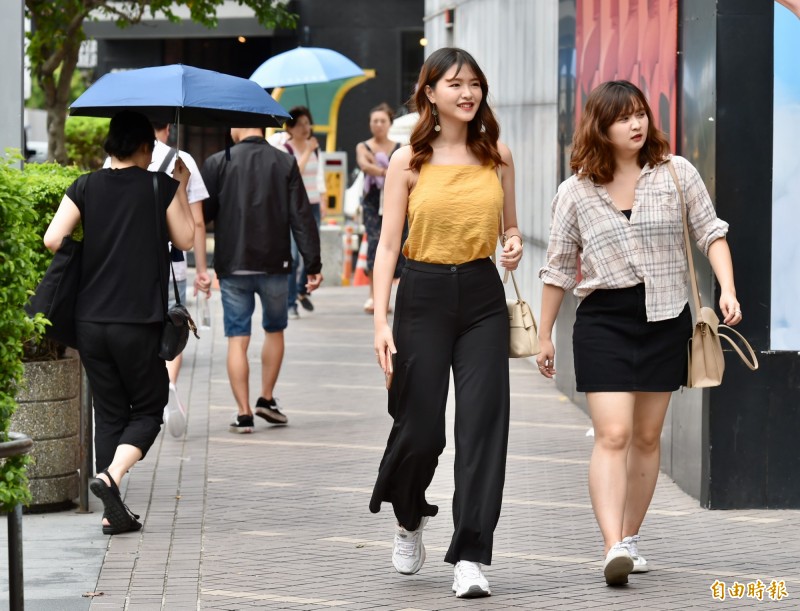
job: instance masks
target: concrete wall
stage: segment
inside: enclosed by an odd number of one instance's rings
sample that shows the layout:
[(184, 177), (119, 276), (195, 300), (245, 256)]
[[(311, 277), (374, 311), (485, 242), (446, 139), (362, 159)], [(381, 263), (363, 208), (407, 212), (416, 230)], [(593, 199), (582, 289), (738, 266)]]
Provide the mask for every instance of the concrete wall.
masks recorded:
[(19, 1), (5, 2), (0, 28), (0, 55), (4, 60), (0, 65), (0, 82), (4, 83), (0, 91), (0, 106), (3, 110), (3, 120), (0, 124), (0, 155), (4, 154), (5, 148), (12, 147), (21, 150), (23, 142), (23, 3)]

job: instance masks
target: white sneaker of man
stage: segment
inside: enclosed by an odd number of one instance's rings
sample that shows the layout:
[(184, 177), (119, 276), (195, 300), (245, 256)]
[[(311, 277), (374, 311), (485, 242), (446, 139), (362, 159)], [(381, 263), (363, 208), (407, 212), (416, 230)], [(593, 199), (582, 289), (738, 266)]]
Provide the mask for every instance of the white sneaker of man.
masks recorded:
[(628, 583), (628, 575), (632, 572), (634, 564), (627, 543), (621, 541), (614, 544), (609, 550), (604, 561), (603, 570), (606, 583), (613, 586), (618, 585), (623, 585)]
[(452, 588), (457, 598), (473, 598), (490, 596), (491, 592), (488, 581), (483, 574), (481, 570), (481, 564), (469, 561), (460, 561), (455, 565), (454, 572), (454, 580)]
[(179, 398), (175, 384), (170, 383), (168, 401), (164, 411), (164, 419), (166, 427), (172, 436), (176, 438), (183, 436), (186, 426), (186, 411)]
[(395, 569), (402, 574), (409, 575), (417, 573), (422, 567), (425, 561), (426, 555), (425, 549), (422, 539), (423, 530), (428, 520), (427, 516), (421, 518), (421, 520), (417, 529), (413, 531), (409, 531), (397, 523), (396, 528), (392, 556), (392, 562)]
[(650, 571), (649, 566), (646, 559), (638, 553), (638, 544), (640, 537), (639, 534), (623, 538), (623, 543), (627, 543), (630, 554), (633, 560), (633, 566), (632, 573), (645, 573)]

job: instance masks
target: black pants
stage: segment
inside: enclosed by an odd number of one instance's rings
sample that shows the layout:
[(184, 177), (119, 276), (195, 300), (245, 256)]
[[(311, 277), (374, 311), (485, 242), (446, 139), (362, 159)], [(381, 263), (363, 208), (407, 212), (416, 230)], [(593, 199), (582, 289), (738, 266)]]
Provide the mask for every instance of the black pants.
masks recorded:
[(78, 349), (91, 386), (95, 418), (95, 444), (96, 468), (99, 473), (111, 464), (117, 445), (128, 444), (140, 448), (144, 457), (160, 432), (164, 408), (168, 400), (169, 381), (165, 363), (157, 354), (162, 325), (158, 323), (150, 324), (129, 324), (77, 322)]
[(455, 453), (455, 490), (453, 498), (454, 533), (445, 560), (453, 564), (463, 559), (490, 565), (494, 531), (500, 515), (507, 449), (509, 418), (508, 316), (502, 284), (494, 264), (488, 258), (457, 266), (428, 264), (407, 260), (397, 293), (393, 332), (397, 349), (394, 380), (389, 395), (388, 408), (394, 421), (370, 504), (370, 511), (378, 512), (383, 501), (392, 503), (398, 522), (409, 530), (416, 530), (422, 517), (436, 515), (439, 508), (426, 502), (425, 495), (445, 445), (445, 411), (451, 366), (453, 371), (456, 397)]

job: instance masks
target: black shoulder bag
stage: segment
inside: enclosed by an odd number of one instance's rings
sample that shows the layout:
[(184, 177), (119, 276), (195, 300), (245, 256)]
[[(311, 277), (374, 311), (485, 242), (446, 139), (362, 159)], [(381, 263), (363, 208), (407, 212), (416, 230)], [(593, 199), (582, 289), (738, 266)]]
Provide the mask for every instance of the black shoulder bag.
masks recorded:
[(82, 242), (76, 241), (69, 236), (64, 236), (61, 247), (56, 251), (44, 276), (30, 300), (25, 306), (25, 310), (31, 317), (40, 311), (52, 323), (45, 328), (45, 336), (53, 340), (73, 348), (77, 348), (77, 338), (75, 320), (76, 300), (80, 284), (82, 260)]
[[(196, 327), (187, 308), (180, 301), (178, 286), (174, 274), (174, 268), (172, 273), (175, 304), (172, 308), (167, 309), (167, 301), (164, 289), (165, 284), (161, 262), (157, 260), (160, 282), (160, 292), (165, 316), (163, 328), (159, 345), (159, 358), (169, 361), (174, 360), (184, 349), (187, 343), (190, 329), (199, 340)], [(161, 216), (158, 180), (158, 175), (153, 172), (153, 182), (155, 199), (156, 221), (156, 239), (159, 240), (161, 236)]]

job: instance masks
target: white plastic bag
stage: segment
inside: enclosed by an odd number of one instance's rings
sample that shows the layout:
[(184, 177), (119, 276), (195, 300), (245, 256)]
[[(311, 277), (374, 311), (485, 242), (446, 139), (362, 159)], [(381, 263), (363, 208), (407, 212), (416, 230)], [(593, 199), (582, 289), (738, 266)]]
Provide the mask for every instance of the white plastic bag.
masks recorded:
[(343, 212), (346, 217), (353, 218), (357, 215), (362, 200), (365, 179), (363, 171), (359, 171), (352, 185), (346, 189), (343, 206)]

